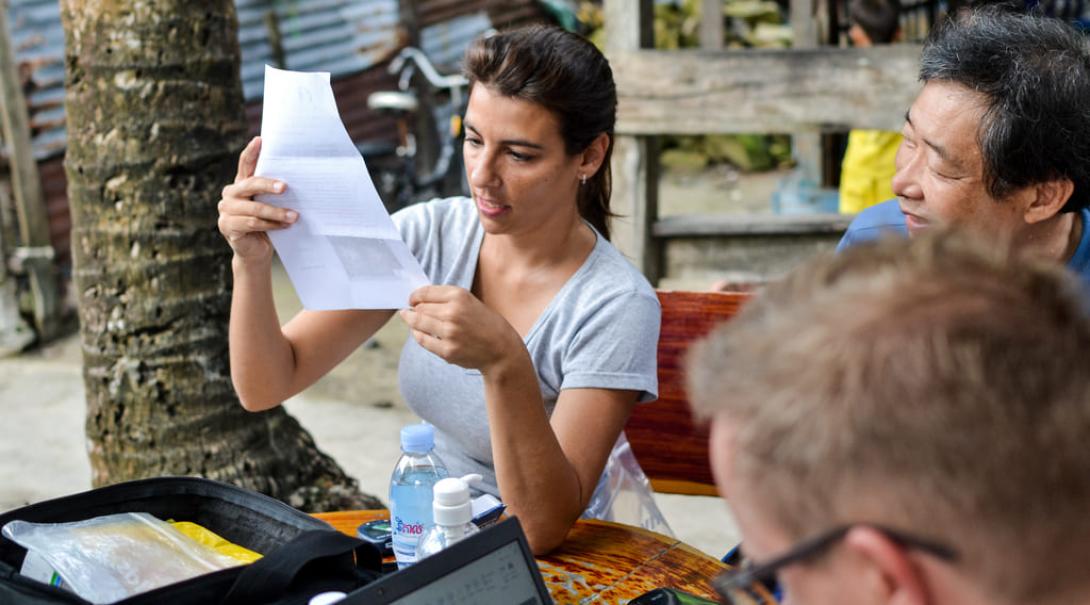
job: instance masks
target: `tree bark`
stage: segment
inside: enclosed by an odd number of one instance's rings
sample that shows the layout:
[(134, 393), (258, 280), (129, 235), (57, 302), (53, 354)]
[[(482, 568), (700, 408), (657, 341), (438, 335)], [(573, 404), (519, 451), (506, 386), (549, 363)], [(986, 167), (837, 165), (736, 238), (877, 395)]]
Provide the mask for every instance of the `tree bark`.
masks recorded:
[(67, 176), (72, 218), (73, 275), (78, 298), (87, 404), (86, 430), (95, 486), (149, 476), (198, 475), (258, 490), (307, 511), (380, 507), (379, 500), (359, 493), (358, 485), (329, 456), (317, 449), (310, 435), (282, 409), (252, 415), (242, 409), (233, 390), (228, 363), (227, 328), (231, 291), (230, 250), (218, 233), (216, 205), (222, 187), (233, 179), (236, 158), (247, 137), (240, 77), (237, 15), (231, 0), (61, 0), (66, 39)]

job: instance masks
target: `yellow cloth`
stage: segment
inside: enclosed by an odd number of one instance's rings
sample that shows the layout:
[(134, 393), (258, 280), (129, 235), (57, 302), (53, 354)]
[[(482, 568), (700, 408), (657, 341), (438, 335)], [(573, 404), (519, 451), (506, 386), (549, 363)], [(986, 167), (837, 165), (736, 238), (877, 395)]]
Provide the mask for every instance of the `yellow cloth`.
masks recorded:
[(900, 133), (874, 130), (854, 130), (849, 133), (848, 143), (842, 166), (839, 209), (841, 213), (855, 214), (866, 208), (894, 197), (891, 182), (895, 172), (895, 156), (902, 139)]
[(197, 542), (222, 554), (247, 564), (260, 559), (262, 555), (226, 540), (220, 536), (200, 525), (190, 522), (168, 521), (175, 529)]

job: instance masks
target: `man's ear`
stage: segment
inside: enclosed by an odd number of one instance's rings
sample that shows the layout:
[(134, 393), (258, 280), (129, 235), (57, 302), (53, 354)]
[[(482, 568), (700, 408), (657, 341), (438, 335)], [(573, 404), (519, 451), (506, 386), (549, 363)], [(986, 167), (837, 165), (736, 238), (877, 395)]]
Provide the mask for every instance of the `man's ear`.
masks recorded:
[(1047, 181), (1031, 186), (1032, 191), (1035, 195), (1026, 208), (1024, 214), (1024, 219), (1027, 224), (1035, 224), (1050, 219), (1058, 214), (1070, 198), (1074, 190), (1074, 183), (1069, 178), (1060, 178)]
[(878, 602), (894, 605), (924, 605), (930, 602), (929, 590), (919, 570), (910, 557), (909, 551), (892, 540), (879, 530), (865, 526), (857, 526), (849, 531), (843, 542), (843, 547), (852, 553), (866, 571), (858, 576), (866, 583), (865, 590), (876, 597)]
[(604, 132), (598, 135), (587, 147), (581, 154), (580, 163), (580, 173), (587, 175), (588, 178), (597, 173), (603, 162), (611, 140), (610, 135)]

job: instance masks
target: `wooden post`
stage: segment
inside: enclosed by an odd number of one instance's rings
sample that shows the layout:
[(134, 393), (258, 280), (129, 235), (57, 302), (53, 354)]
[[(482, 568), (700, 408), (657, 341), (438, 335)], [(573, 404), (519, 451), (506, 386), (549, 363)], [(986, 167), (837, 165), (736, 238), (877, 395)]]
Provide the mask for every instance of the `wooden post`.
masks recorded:
[[(439, 124), (435, 116), (437, 104), (435, 92), (418, 71), (410, 86), (418, 102), (418, 109), (407, 118), (409, 127), (416, 139), (415, 169), (417, 177), (431, 176), (440, 155), (441, 138), (439, 129), (449, 129), (448, 123)], [(418, 0), (399, 0), (399, 19), (403, 46), (410, 46), (422, 49), (421, 38), (421, 18)], [(442, 190), (446, 187), (454, 187), (461, 182), (462, 175), (448, 175), (447, 179), (437, 185), (439, 188), (438, 195), (443, 195)], [(456, 153), (461, 154), (461, 148), (456, 146)]]
[(702, 7), (700, 31), (700, 40), (701, 48), (705, 50), (719, 50), (723, 48), (724, 36), (723, 19), (724, 21), (723, 0), (702, 0)]
[(420, 17), (417, 5), (418, 0), (399, 0), (399, 17), (400, 27), (402, 31), (402, 38), (401, 42), (406, 45), (420, 47)]
[[(15, 282), (7, 270), (4, 238), (6, 234), (2, 224), (0, 224), (0, 358), (18, 353), (34, 340), (34, 332), (19, 314), (18, 295)], [(8, 200), (5, 189), (0, 186), (0, 211)]]
[(56, 275), (53, 265), (53, 250), (50, 242), (49, 225), (38, 171), (31, 144), (27, 106), (18, 82), (13, 49), (9, 35), (7, 20), (7, 1), (0, 0), (0, 124), (4, 138), (9, 144), (13, 191), (19, 226), (20, 246), (16, 247), (14, 258), (28, 273), (34, 304), (33, 312), (35, 327), (41, 339), (46, 340), (55, 335), (59, 328), (60, 305)]
[(818, 31), (815, 11), (816, 7), (816, 0), (791, 0), (789, 17), (793, 33), (793, 43), (792, 48), (799, 49), (816, 48), (818, 41)]
[[(803, 178), (820, 186), (822, 178), (822, 150), (820, 133), (813, 131), (811, 132), (797, 132), (792, 135), (793, 154)], [(809, 49), (816, 48), (818, 43), (818, 31), (815, 10), (816, 5), (815, 0), (790, 0), (790, 21), (793, 32), (793, 49)]]
[(279, 17), (274, 8), (266, 12), (264, 16), (264, 21), (271, 49), (274, 66), (280, 69), (287, 69), (286, 56), (279, 21)]
[[(651, 136), (616, 136), (612, 162), (612, 208), (620, 217), (613, 221), (613, 241), (620, 250), (634, 262), (652, 284), (656, 284), (661, 276), (663, 261), (662, 244), (653, 237), (652, 228), (658, 217), (658, 138)], [(604, 20), (606, 31), (606, 54), (620, 53), (653, 47), (653, 0), (604, 0)]]

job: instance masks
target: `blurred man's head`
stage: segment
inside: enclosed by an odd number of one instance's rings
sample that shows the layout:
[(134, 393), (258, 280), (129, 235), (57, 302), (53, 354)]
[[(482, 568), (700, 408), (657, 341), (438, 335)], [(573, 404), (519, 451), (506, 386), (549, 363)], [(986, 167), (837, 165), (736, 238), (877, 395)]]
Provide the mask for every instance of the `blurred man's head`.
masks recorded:
[(950, 18), (935, 30), (922, 51), (920, 76), (925, 85), (906, 115), (905, 139), (897, 156), (893, 189), (899, 198), (911, 235), (933, 224), (964, 224), (985, 233), (1001, 235), (1020, 245), (1050, 239), (1052, 248), (1077, 241), (1077, 223), (1070, 213), (1090, 203), (1090, 66), (1090, 55), (1085, 38), (1072, 27), (1056, 19), (1009, 12), (999, 7), (988, 6)]
[(1090, 603), (1090, 452), (1090, 372), (1086, 369), (1090, 324), (1080, 298), (1082, 285), (1052, 264), (936, 233), (853, 248), (836, 257), (818, 259), (762, 293), (738, 316), (697, 346), (689, 357), (689, 391), (696, 413), (712, 419), (711, 457), (718, 486), (736, 514), (747, 555), (758, 564), (778, 557), (808, 538), (839, 528), (849, 528), (802, 561), (782, 567), (777, 575), (795, 604)]
[(849, 37), (855, 47), (868, 47), (878, 44), (887, 44), (893, 42), (898, 36), (900, 31), (899, 22), (900, 4), (899, 0), (851, 0), (848, 7), (849, 20), (850, 24)]

